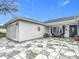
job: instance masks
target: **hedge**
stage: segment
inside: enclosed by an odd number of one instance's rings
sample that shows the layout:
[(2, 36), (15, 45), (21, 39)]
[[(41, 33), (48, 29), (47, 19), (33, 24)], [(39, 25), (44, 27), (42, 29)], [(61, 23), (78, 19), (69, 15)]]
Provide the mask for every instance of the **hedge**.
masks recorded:
[(0, 38), (7, 36), (6, 35), (6, 33), (4, 33), (0, 32)]

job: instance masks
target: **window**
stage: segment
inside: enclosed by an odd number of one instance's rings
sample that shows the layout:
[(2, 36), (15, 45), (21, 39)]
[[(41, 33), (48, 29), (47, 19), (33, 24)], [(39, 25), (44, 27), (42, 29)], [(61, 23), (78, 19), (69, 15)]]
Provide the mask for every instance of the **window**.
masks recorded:
[(57, 32), (62, 32), (62, 28), (58, 27), (53, 27), (53, 32), (59, 33)]
[(38, 29), (39, 32), (41, 30), (39, 26)]
[(53, 27), (53, 32), (59, 32), (59, 27)]

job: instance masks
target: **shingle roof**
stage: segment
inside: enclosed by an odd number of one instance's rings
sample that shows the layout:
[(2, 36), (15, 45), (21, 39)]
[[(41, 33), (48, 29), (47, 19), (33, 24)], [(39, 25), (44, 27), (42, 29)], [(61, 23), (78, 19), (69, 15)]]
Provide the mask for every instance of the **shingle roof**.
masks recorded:
[(46, 23), (57, 22), (70, 20), (73, 20), (75, 16), (67, 16), (69, 17), (64, 17), (56, 19), (49, 20), (44, 23)]
[(5, 26), (18, 20), (22, 21), (29, 22), (41, 25), (43, 25), (48, 26), (46, 25), (45, 24), (40, 22), (33, 19), (22, 17), (14, 17), (14, 18), (5, 24)]

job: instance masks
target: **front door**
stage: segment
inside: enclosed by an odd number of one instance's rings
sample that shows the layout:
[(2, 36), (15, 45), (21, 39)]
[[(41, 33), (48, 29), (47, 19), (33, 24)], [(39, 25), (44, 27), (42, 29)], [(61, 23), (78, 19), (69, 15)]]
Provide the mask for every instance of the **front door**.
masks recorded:
[(70, 25), (69, 30), (69, 36), (71, 37), (75, 37), (76, 34), (77, 36), (77, 25)]

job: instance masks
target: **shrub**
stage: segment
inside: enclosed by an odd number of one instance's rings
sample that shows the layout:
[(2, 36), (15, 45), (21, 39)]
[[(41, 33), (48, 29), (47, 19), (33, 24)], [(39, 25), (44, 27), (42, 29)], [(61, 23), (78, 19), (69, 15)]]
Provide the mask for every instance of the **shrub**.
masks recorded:
[(0, 38), (7, 36), (6, 35), (6, 33), (4, 33), (0, 32)]
[(46, 32), (43, 36), (44, 38), (49, 37), (49, 34), (47, 33)]
[(76, 36), (74, 40), (77, 41), (79, 41), (79, 36)]

